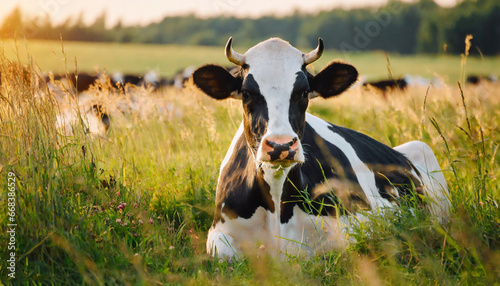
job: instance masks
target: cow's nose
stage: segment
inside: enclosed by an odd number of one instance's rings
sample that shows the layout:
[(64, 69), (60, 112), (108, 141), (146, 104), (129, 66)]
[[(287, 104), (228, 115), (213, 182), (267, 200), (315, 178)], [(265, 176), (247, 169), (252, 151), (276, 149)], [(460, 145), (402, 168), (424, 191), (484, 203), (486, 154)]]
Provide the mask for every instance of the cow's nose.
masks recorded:
[(295, 156), (299, 148), (298, 141), (297, 137), (287, 136), (270, 136), (264, 140), (264, 145), (263, 143), (262, 149), (265, 154), (269, 155), (269, 161), (284, 160), (290, 160), (295, 161)]

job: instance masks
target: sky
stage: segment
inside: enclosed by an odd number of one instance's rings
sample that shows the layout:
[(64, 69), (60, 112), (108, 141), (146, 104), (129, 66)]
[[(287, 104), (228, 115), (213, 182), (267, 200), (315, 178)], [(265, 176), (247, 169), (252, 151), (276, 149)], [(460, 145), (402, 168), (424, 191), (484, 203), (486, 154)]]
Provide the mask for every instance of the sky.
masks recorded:
[[(15, 7), (20, 7), (23, 15), (44, 17), (48, 14), (55, 24), (63, 22), (70, 18), (77, 18), (82, 12), (84, 21), (88, 24), (92, 23), (98, 15), (102, 15), (105, 11), (107, 18), (107, 26), (111, 27), (121, 20), (123, 25), (144, 25), (161, 20), (166, 16), (193, 14), (202, 17), (226, 16), (249, 17), (258, 17), (264, 15), (271, 15), (282, 16), (291, 14), (296, 10), (309, 13), (322, 10), (328, 10), (334, 8), (349, 8), (367, 6), (377, 6), (385, 4), (387, 0), (261, 0), (162, 0), (141, 0), (137, 1), (121, 0), (0, 0), (0, 24), (4, 19)], [(439, 5), (448, 6), (454, 5), (457, 0), (435, 0)]]

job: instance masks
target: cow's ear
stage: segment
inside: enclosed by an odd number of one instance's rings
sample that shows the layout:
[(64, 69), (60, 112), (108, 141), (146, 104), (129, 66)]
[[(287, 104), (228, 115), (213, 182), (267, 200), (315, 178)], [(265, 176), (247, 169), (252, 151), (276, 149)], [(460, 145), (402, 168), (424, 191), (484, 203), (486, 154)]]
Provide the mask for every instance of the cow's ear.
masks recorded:
[(240, 90), (242, 82), (241, 79), (232, 75), (223, 67), (216, 65), (206, 65), (197, 69), (192, 75), (192, 79), (194, 84), (206, 94), (213, 98), (220, 100), (225, 99), (236, 93)]
[(318, 73), (317, 75), (313, 77), (310, 81), (311, 90), (322, 97), (327, 98), (338, 95), (346, 90), (356, 81), (358, 77), (358, 73), (356, 69), (352, 66), (348, 64), (337, 62), (332, 62)]

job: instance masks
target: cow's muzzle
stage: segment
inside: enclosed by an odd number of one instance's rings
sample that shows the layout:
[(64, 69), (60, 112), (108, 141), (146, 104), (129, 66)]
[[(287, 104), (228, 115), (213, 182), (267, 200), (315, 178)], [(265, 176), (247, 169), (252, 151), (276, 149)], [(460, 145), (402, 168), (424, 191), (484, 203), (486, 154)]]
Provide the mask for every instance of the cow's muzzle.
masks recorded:
[(297, 137), (287, 136), (269, 136), (263, 140), (262, 145), (262, 150), (260, 161), (270, 162), (274, 163), (287, 162), (297, 162), (301, 161), (299, 146), (299, 141)]

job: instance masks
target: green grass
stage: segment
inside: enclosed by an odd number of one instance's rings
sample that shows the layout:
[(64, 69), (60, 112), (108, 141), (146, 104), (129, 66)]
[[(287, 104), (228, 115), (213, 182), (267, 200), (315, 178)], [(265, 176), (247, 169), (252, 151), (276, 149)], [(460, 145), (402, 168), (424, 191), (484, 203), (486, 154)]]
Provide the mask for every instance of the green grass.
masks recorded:
[[(59, 41), (32, 41), (15, 43), (11, 40), (5, 40), (1, 43), (8, 59), (16, 59), (17, 55), (21, 55), (21, 62), (28, 62), (25, 55), (29, 52), (35, 59), (41, 70), (45, 71), (62, 72), (66, 70), (63, 58), (67, 59), (67, 69), (74, 70), (74, 64), (76, 58), (79, 71), (92, 71), (105, 69), (110, 73), (118, 71), (133, 73), (143, 73), (150, 70), (154, 70), (165, 76), (171, 76), (179, 70), (189, 66), (197, 66), (207, 63), (215, 63), (227, 66), (231, 65), (224, 56), (223, 45), (226, 43), (221, 43), (221, 47), (209, 47), (189, 46), (104, 43), (64, 42), (64, 54)], [(448, 55), (424, 55), (410, 56), (390, 54), (390, 61), (393, 76), (402, 76), (406, 74), (419, 75), (428, 78), (436, 76), (442, 77), (446, 82), (453, 84), (460, 79), (461, 66), (456, 57)], [(382, 52), (350, 53), (342, 53), (328, 49), (324, 54), (314, 65), (318, 71), (330, 61), (336, 59), (349, 62), (357, 67), (361, 75), (365, 75), (370, 79), (383, 79), (389, 77), (386, 54)], [(498, 75), (500, 74), (500, 56), (494, 57), (468, 57), (467, 73), (475, 74), (488, 75), (492, 73)], [(250, 47), (239, 47), (235, 38), (234, 40), (236, 51), (243, 53)]]
[[(219, 165), (241, 120), (239, 103), (234, 100), (218, 102), (189, 89), (161, 91), (148, 97), (172, 103), (175, 112), (167, 116), (153, 112), (146, 117), (131, 111), (125, 114), (112, 113), (112, 127), (107, 140), (89, 137), (80, 127), (70, 138), (62, 135), (53, 127), (58, 104), (49, 96), (42, 96), (45, 88), (38, 89), (13, 57), (0, 55), (1, 70), (4, 77), (0, 97), (0, 201), (7, 202), (8, 172), (16, 173), (16, 244), (16, 280), (8, 280), (5, 261), (8, 254), (5, 242), (0, 249), (0, 280), (6, 284), (31, 285), (104, 285), (196, 284), (297, 285), (430, 285), (498, 285), (500, 253), (500, 214), (499, 159), (500, 93), (497, 86), (464, 87), (463, 94), (455, 83), (439, 88), (410, 89), (405, 93), (395, 93), (386, 100), (368, 91), (353, 89), (340, 97), (329, 100), (315, 99), (308, 110), (336, 124), (359, 130), (391, 146), (414, 140), (423, 140), (432, 147), (445, 173), (450, 189), (452, 204), (451, 222), (445, 226), (438, 225), (422, 211), (416, 210), (412, 216), (404, 207), (400, 213), (370, 218), (370, 228), (364, 225), (352, 234), (358, 241), (344, 249), (308, 259), (293, 258), (283, 261), (263, 256), (249, 256), (242, 260), (230, 263), (211, 258), (205, 254), (205, 239), (214, 211), (214, 197)], [(7, 242), (7, 204), (0, 205), (0, 240)], [(434, 71), (438, 73), (440, 64), (460, 67), (460, 57), (431, 62)], [(49, 51), (47, 59), (34, 56), (35, 62), (41, 67), (55, 60)], [(467, 70), (478, 69), (484, 62), (467, 59)], [(97, 94), (110, 104), (119, 99), (104, 92)], [(68, 61), (72, 58), (72, 43), (65, 43)], [(369, 60), (371, 54), (362, 54), (351, 60)], [(79, 70), (87, 63), (78, 57)], [(392, 69), (398, 68), (396, 61), (391, 57)], [(153, 50), (173, 47), (147, 46)], [(23, 52), (18, 55), (23, 62), (27, 62)], [(113, 45), (103, 43), (100, 51)], [(54, 66), (64, 66), (64, 62), (55, 61)], [(385, 57), (380, 62), (386, 72)]]

